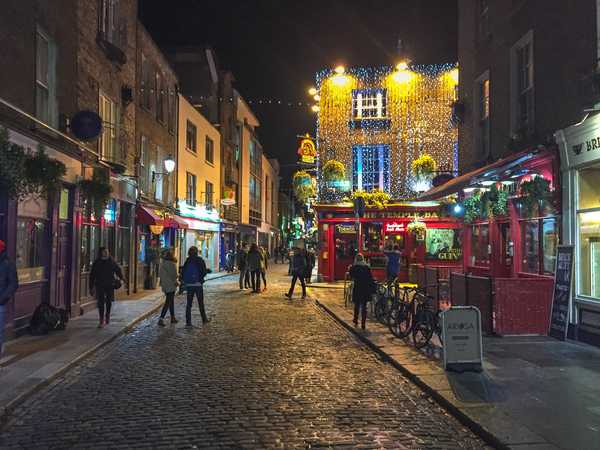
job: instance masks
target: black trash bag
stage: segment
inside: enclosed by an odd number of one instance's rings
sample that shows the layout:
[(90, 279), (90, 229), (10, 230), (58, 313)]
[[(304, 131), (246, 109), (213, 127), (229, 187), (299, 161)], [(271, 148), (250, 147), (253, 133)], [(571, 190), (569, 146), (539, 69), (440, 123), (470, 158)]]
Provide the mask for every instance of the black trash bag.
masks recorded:
[(43, 335), (47, 334), (51, 331), (58, 330), (64, 330), (68, 321), (68, 315), (66, 310), (53, 307), (53, 306), (46, 303), (42, 303), (35, 310), (30, 322), (30, 333), (33, 335)]

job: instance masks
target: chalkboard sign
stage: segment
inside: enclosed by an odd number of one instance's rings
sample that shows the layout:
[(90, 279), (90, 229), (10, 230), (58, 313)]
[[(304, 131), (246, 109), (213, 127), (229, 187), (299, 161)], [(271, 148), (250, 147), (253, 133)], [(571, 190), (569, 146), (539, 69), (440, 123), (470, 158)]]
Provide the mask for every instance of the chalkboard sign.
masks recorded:
[(560, 340), (565, 340), (567, 335), (569, 315), (569, 308), (571, 287), (572, 283), (573, 263), (574, 247), (569, 245), (558, 246), (555, 268), (555, 276), (553, 293), (552, 310), (550, 320), (550, 324), (549, 335)]

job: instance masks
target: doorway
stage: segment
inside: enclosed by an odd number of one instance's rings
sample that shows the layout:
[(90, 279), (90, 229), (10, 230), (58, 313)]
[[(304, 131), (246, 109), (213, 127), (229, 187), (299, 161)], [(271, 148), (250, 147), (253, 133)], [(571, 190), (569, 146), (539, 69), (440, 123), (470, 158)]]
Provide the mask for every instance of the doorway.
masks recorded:
[(334, 276), (335, 280), (343, 280), (347, 271), (349, 266), (352, 265), (355, 256), (358, 251), (358, 246), (356, 228), (354, 224), (338, 224), (335, 226), (334, 239), (335, 251), (334, 255), (335, 257), (334, 261), (335, 269)]
[(58, 308), (64, 308), (69, 312), (71, 307), (71, 285), (72, 237), (72, 190), (67, 188), (63, 188), (60, 193), (59, 204), (59, 211), (57, 237), (57, 266), (55, 271), (56, 281), (56, 287), (53, 305)]
[(504, 223), (498, 223), (501, 241), (500, 254), (500, 263), (498, 269), (498, 277), (507, 278), (512, 277), (512, 266), (514, 250), (511, 235), (511, 227), (509, 221)]

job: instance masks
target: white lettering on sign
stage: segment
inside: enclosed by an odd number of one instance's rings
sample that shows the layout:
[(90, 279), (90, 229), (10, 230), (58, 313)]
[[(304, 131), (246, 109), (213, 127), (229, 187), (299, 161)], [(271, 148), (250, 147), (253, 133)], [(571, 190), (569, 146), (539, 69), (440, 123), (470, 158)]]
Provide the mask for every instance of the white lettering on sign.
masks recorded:
[(386, 223), (385, 230), (386, 233), (400, 233), (405, 231), (405, 227), (404, 223), (390, 222), (392, 223)]

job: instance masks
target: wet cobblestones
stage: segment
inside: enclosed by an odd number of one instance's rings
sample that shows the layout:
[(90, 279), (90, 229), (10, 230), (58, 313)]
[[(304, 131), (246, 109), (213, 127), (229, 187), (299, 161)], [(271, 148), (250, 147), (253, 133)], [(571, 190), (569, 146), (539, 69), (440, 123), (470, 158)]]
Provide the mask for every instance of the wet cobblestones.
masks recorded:
[[(144, 321), (131, 332), (78, 365), (18, 408), (1, 433), (0, 448), (94, 448), (194, 448), (203, 449), (328, 448), (343, 449), (484, 448), (484, 443), (425, 396), (422, 392), (316, 309), (311, 301), (287, 300), (283, 296), (288, 279), (283, 276), (262, 295), (240, 293), (231, 277), (212, 282), (206, 286), (207, 308), (212, 319), (208, 325), (186, 330), (181, 323), (158, 328), (155, 318)], [(177, 299), (177, 315), (182, 319), (184, 312), (183, 299)], [(198, 312), (194, 311), (194, 322), (200, 324)]]

